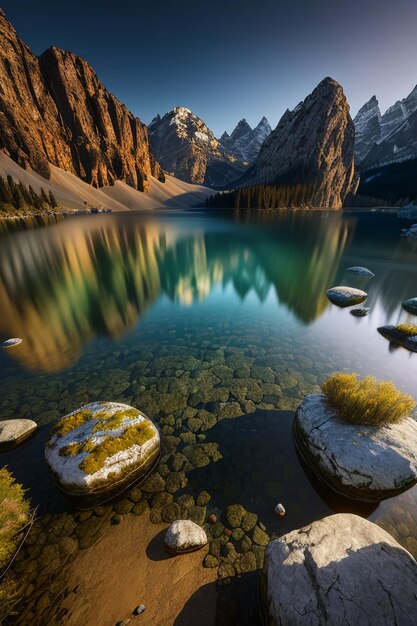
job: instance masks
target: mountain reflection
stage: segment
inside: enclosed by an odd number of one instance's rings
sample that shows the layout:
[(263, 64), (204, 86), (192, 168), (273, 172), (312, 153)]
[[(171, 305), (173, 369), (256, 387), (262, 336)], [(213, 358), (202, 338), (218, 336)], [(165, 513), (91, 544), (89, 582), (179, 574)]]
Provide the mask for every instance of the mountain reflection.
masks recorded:
[(21, 336), (24, 340), (19, 349), (9, 353), (26, 368), (56, 371), (69, 366), (81, 355), (84, 345), (98, 334), (116, 338), (134, 326), (146, 310), (162, 295), (187, 306), (207, 298), (214, 286), (231, 285), (242, 300), (252, 290), (263, 303), (272, 286), (283, 304), (303, 323), (310, 323), (320, 315), (328, 304), (325, 292), (335, 279), (341, 257), (355, 224), (337, 215), (326, 218), (300, 213), (288, 213), (277, 218), (272, 227), (259, 223), (244, 223), (212, 218), (209, 228), (195, 226), (192, 218), (171, 219), (135, 218), (114, 215), (101, 218), (70, 219), (49, 227), (17, 232), (3, 238), (0, 254), (0, 332), (3, 337)]

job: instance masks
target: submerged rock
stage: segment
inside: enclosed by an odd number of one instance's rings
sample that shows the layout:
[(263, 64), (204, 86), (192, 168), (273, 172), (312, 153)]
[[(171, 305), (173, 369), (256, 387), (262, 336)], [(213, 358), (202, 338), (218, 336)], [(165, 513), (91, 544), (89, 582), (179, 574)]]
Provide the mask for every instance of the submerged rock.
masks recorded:
[(403, 309), (412, 314), (417, 315), (417, 297), (413, 297), (415, 298), (412, 298), (402, 302), (402, 305)]
[(351, 310), (350, 313), (352, 316), (357, 317), (364, 317), (368, 315), (370, 310), (369, 308), (365, 307), (359, 307), (361, 308), (356, 308)]
[(297, 410), (294, 422), (295, 442), (305, 461), (320, 478), (338, 492), (350, 497), (365, 501), (380, 501), (402, 492), (417, 483), (417, 422), (409, 416), (394, 424), (382, 427), (377, 427), (348, 423), (341, 420), (334, 409), (330, 407), (323, 395), (309, 395)]
[(29, 438), (37, 429), (37, 423), (28, 419), (12, 419), (10, 420), (6, 420), (0, 421), (0, 451), (11, 449), (19, 445)]
[(359, 304), (365, 301), (367, 297), (367, 293), (361, 290), (354, 288), (346, 286), (338, 286), (328, 290), (327, 295), (328, 299), (334, 304), (341, 307), (347, 307)]
[(303, 528), (291, 532), (269, 543), (265, 553), (265, 561), (261, 585), (261, 602), (267, 626), (311, 625), (328, 624), (364, 624), (375, 626), (394, 624), (406, 626), (414, 621), (411, 616), (417, 614), (417, 564), (414, 558), (387, 533), (376, 525), (358, 516), (350, 514), (339, 514), (326, 517)]
[(376, 275), (367, 268), (359, 266), (354, 266), (346, 269), (346, 272), (354, 275), (371, 278), (375, 276)]
[(400, 208), (397, 212), (397, 217), (403, 219), (412, 220), (417, 219), (417, 202), (415, 201), (414, 201)]
[(19, 345), (22, 341), (22, 339), (20, 338), (10, 338), (2, 343), (0, 347), (7, 348), (13, 347)]
[(207, 544), (207, 536), (204, 530), (197, 524), (190, 520), (178, 520), (173, 522), (167, 531), (165, 538), (165, 545), (169, 552), (177, 554), (187, 553), (198, 550)]
[(413, 352), (417, 352), (417, 335), (412, 335), (408, 333), (403, 332), (399, 330), (395, 326), (391, 325), (387, 325), (377, 328), (378, 332), (385, 338), (391, 342), (395, 344), (399, 345)]
[(151, 421), (138, 410), (127, 405), (110, 402), (98, 402), (86, 405), (64, 417), (54, 427), (52, 436), (46, 446), (45, 454), (46, 460), (59, 487), (69, 496), (75, 499), (80, 508), (89, 508), (120, 493), (133, 483), (147, 476), (159, 459), (160, 451), (160, 437), (157, 429)]

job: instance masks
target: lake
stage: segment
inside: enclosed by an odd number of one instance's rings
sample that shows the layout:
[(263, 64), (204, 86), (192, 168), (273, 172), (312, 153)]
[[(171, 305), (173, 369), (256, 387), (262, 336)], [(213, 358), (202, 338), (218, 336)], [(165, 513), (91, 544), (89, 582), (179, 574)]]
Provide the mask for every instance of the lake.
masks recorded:
[[(336, 511), (355, 511), (379, 523), (417, 557), (417, 488), (377, 505), (360, 505), (333, 494), (303, 467), (294, 448), (291, 426), (294, 412), (306, 394), (318, 392), (322, 381), (334, 371), (353, 371), (391, 380), (417, 399), (417, 354), (394, 348), (376, 331), (379, 325), (413, 320), (401, 307), (401, 301), (417, 295), (417, 242), (399, 237), (402, 225), (395, 215), (368, 212), (336, 213), (306, 211), (205, 213), (193, 212), (101, 215), (6, 222), (0, 223), (0, 339), (22, 337), (20, 346), (0, 352), (0, 418), (30, 417), (41, 426), (35, 438), (1, 458), (25, 486), (41, 513), (58, 513), (72, 509), (49, 479), (42, 450), (55, 420), (83, 404), (99, 400), (121, 401), (139, 408), (159, 425), (164, 440), (160, 471), (175, 498), (207, 491), (212, 496), (205, 513), (222, 517), (227, 506), (238, 503), (257, 515), (269, 535), (279, 535)], [(326, 289), (342, 283), (367, 290), (370, 316), (358, 319), (327, 301)], [(368, 267), (376, 274), (371, 280), (345, 274), (346, 268), (357, 265)], [(288, 514), (281, 520), (273, 511), (277, 502), (283, 502)], [(150, 498), (149, 505), (156, 521), (161, 519), (161, 511)]]

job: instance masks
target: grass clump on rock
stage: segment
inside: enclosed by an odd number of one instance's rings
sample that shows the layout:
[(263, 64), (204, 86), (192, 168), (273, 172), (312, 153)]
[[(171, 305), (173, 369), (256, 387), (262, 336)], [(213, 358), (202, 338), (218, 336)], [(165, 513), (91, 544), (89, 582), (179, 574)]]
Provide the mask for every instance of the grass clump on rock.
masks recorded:
[(347, 422), (363, 425), (367, 425), (379, 427), (394, 423), (408, 416), (414, 408), (416, 403), (411, 396), (403, 393), (395, 387), (394, 383), (389, 381), (378, 382), (374, 377), (370, 376), (361, 379), (354, 373), (334, 373), (322, 384), (322, 389), (328, 401), (337, 412), (340, 418)]
[(406, 323), (395, 326), (395, 330), (398, 332), (408, 336), (411, 337), (417, 336), (417, 325), (410, 323)]

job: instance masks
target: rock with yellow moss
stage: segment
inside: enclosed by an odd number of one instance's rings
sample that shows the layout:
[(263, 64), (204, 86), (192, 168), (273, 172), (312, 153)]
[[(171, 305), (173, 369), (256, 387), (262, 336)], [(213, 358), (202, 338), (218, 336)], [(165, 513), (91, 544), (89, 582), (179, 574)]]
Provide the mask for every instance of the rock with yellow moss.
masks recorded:
[(52, 435), (46, 446), (45, 454), (46, 460), (55, 480), (60, 488), (75, 501), (79, 508), (90, 508), (119, 494), (133, 483), (138, 481), (148, 475), (158, 461), (160, 454), (160, 437), (156, 426), (139, 410), (128, 405), (111, 402), (96, 402), (82, 407), (59, 420), (53, 429)]

